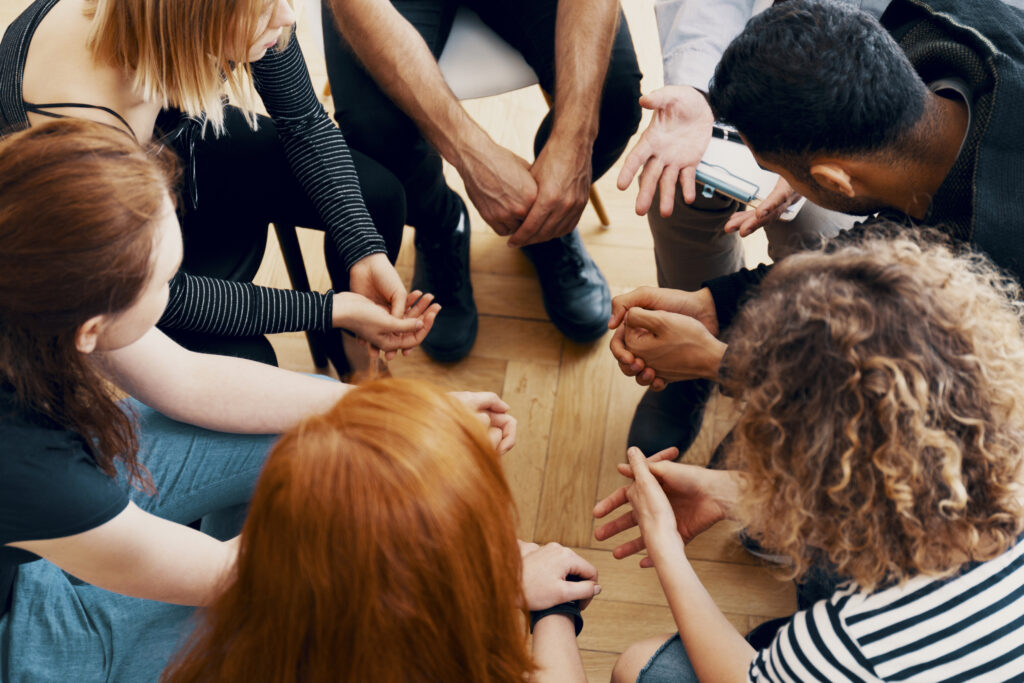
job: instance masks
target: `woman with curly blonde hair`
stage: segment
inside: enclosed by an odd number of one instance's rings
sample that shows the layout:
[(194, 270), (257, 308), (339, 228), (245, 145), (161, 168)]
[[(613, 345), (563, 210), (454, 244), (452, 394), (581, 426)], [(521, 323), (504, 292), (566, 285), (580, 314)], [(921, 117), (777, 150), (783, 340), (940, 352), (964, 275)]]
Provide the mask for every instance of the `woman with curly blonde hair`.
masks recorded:
[[(646, 459), (634, 448), (624, 469), (635, 481), (597, 505), (601, 517), (628, 500), (636, 511), (601, 527), (600, 539), (639, 524), (642, 537), (616, 549), (621, 558), (646, 546), (671, 604), (680, 633), (665, 643), (648, 641), (634, 645), (617, 664), (614, 680), (757, 680), (1004, 680), (1020, 674), (1024, 649), (1024, 557), (1021, 470), (1024, 441), (1024, 341), (1018, 288), (978, 255), (957, 255), (944, 246), (915, 239), (874, 237), (858, 244), (794, 256), (776, 266), (731, 330), (726, 386), (743, 404), (728, 458), (733, 471), (712, 471), (669, 462), (665, 453)], [(724, 516), (739, 518), (758, 541), (792, 559), (789, 576), (799, 578), (818, 565), (848, 579), (831, 596), (796, 614), (767, 648), (757, 653), (723, 618), (685, 559), (685, 542)]]

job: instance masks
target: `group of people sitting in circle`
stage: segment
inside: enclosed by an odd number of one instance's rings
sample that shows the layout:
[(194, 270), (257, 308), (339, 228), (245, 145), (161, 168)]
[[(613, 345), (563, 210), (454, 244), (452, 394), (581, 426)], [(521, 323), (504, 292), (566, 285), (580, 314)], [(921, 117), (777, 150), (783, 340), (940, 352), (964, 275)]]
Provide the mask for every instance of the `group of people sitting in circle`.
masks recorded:
[[(386, 378), (351, 384), (279, 369), (265, 334), (298, 329), (330, 333), (332, 361), (341, 375), (419, 346), (440, 362), (465, 357), (476, 336), (466, 207), (440, 175), (442, 157), (454, 163), (483, 219), (536, 264), (550, 318), (568, 338), (588, 342), (613, 327), (611, 350), (624, 373), (651, 387), (636, 411), (621, 472), (632, 481), (596, 504), (597, 539), (621, 538), (613, 554), (655, 568), (679, 633), (633, 644), (614, 665), (613, 681), (861, 681), (1016, 680), (1024, 664), (1024, 315), (1021, 308), (1024, 247), (1014, 189), (1024, 186), (1024, 143), (1017, 108), (1024, 100), (1024, 11), (1017, 0), (665, 0), (656, 4), (668, 85), (639, 99), (639, 68), (617, 1), (534, 0), (524, 3), (466, 2), (528, 58), (553, 101), (530, 164), (497, 145), (467, 118), (435, 65), (458, 3), (441, 0), (325, 0), (324, 32), (337, 124), (331, 122), (312, 89), (288, 0), (33, 0), (0, 43), (0, 681), (584, 681), (577, 641), (587, 604), (602, 591), (596, 568), (569, 548), (517, 540), (513, 500), (499, 457), (515, 445), (517, 421), (495, 393), (441, 391), (421, 381)], [(686, 558), (687, 543), (725, 517), (741, 522), (750, 545), (786, 558), (781, 572), (798, 581), (799, 612), (743, 637), (718, 609)], [(659, 284), (613, 298), (575, 230), (591, 181), (612, 166), (638, 124), (640, 105), (656, 111), (618, 178), (624, 189), (639, 171), (638, 213), (650, 210)], [(731, 124), (780, 185), (755, 211), (695, 190), (695, 171), (717, 120)], [(277, 291), (252, 285), (271, 221), (322, 228), (333, 291)], [(675, 461), (690, 443), (712, 383), (738, 402), (738, 421), (709, 468)], [(737, 234), (767, 228), (775, 265), (739, 271)], [(417, 229), (414, 287), (407, 291), (393, 266), (406, 222)], [(779, 217), (798, 195), (810, 200), (792, 224)]]

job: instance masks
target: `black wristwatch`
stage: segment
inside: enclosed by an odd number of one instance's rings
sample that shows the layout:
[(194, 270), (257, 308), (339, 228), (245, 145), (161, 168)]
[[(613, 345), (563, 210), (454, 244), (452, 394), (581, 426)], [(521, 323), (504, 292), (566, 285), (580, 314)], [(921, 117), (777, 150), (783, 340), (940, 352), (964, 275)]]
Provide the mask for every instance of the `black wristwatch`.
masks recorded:
[[(535, 627), (538, 621), (547, 616), (557, 614), (562, 614), (571, 617), (574, 623), (576, 637), (581, 633), (583, 626), (583, 621), (579, 601), (568, 601), (542, 610), (530, 611), (530, 633), (533, 633)], [(571, 574), (566, 577), (566, 581), (571, 581), (578, 582), (584, 579), (577, 575)]]

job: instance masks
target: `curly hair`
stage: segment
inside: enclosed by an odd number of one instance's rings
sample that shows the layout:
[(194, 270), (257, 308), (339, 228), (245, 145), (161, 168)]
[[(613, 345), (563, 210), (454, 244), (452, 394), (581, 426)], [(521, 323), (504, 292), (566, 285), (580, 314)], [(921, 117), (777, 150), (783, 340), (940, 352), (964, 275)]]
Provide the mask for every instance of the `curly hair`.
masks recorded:
[(745, 401), (730, 453), (730, 465), (746, 472), (740, 514), (755, 537), (794, 560), (789, 576), (801, 577), (812, 564), (824, 562), (866, 590), (899, 583), (916, 575), (949, 576), (968, 562), (989, 560), (1012, 546), (1021, 528), (1020, 478), (1024, 429), (1024, 343), (1018, 286), (977, 253), (957, 253), (928, 235), (904, 236), (870, 236), (860, 242), (792, 256), (775, 267), (734, 324), (727, 359), (727, 388)]

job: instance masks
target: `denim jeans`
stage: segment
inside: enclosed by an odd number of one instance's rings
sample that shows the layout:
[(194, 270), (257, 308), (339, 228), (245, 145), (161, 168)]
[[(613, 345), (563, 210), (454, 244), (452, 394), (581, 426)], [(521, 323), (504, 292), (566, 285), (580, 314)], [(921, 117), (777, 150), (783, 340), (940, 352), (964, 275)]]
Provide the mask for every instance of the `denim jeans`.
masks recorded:
[[(19, 566), (10, 609), (0, 620), (0, 680), (11, 683), (46, 681), (111, 681), (131, 683), (155, 682), (177, 648), (191, 631), (194, 608), (129, 597), (103, 590), (73, 578), (45, 559)], [(158, 493), (151, 496), (129, 486), (122, 476), (122, 481), (133, 501), (147, 512), (184, 524), (201, 519), (203, 531), (224, 540), (240, 532), (250, 495), (275, 436), (223, 434), (176, 422), (130, 399), (125, 404), (137, 413), (140, 439), (139, 459), (150, 471)]]

